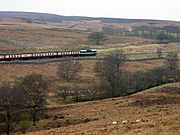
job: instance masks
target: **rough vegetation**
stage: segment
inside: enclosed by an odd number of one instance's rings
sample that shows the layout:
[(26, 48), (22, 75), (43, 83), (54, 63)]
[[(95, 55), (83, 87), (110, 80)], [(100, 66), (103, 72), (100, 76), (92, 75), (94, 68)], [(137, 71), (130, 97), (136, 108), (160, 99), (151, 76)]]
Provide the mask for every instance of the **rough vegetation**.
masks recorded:
[[(18, 134), (22, 133), (33, 134), (85, 134), (94, 135), (101, 134), (105, 135), (114, 134), (140, 134), (144, 135), (151, 134), (173, 134), (175, 135), (180, 133), (179, 98), (179, 83), (174, 83), (180, 81), (179, 60), (180, 43), (168, 43), (171, 42), (178, 42), (178, 28), (180, 25), (178, 22), (168, 22), (156, 21), (155, 23), (137, 20), (127, 25), (127, 23), (111, 23), (106, 20), (96, 21), (88, 21), (74, 22), (53, 24), (38, 22), (22, 19), (4, 18), (0, 20), (0, 53), (7, 53), (56, 50), (81, 49), (94, 48), (98, 50), (98, 55), (106, 55), (104, 61), (76, 61), (56, 63), (38, 64), (24, 64), (20, 65), (8, 64), (0, 64), (0, 133), (13, 134)], [(92, 43), (88, 40), (88, 36), (92, 33), (97, 30), (102, 32), (105, 27), (118, 31), (123, 29), (124, 34), (105, 33), (105, 40)], [(124, 53), (132, 53), (129, 57), (136, 59), (155, 57), (160, 59), (152, 60), (131, 62), (126, 60)], [(168, 27), (173, 24), (176, 29)], [(174, 52), (166, 54), (162, 52)], [(29, 117), (20, 117), (26, 115)], [(161, 84), (172, 83), (165, 85)], [(121, 21), (115, 19), (114, 21)]]
[[(128, 135), (134, 134), (137, 135), (141, 134), (144, 135), (148, 134), (152, 135), (157, 134), (157, 135), (164, 134), (172, 134), (177, 135), (180, 133), (179, 129), (180, 113), (179, 109), (180, 99), (179, 94), (180, 90), (179, 87), (179, 83), (166, 85), (151, 89), (129, 96), (121, 98), (110, 99), (91, 102), (83, 103), (79, 104), (69, 105), (59, 108), (51, 108), (48, 113), (49, 115), (54, 117), (53, 121), (44, 127), (45, 130), (49, 124), (49, 128), (53, 127), (55, 129), (52, 129), (30, 133), (27, 135), (40, 135), (47, 134), (51, 135), (58, 134), (67, 134), (71, 135), (78, 134), (84, 134), (91, 135), (89, 134), (112, 135), (117, 135), (117, 129), (119, 134)], [(124, 124), (120, 123), (125, 120), (128, 120), (128, 123)], [(59, 114), (63, 114), (64, 118), (58, 118)], [(113, 121), (119, 121), (119, 124), (113, 124)], [(143, 119), (138, 122), (135, 121), (139, 119)]]

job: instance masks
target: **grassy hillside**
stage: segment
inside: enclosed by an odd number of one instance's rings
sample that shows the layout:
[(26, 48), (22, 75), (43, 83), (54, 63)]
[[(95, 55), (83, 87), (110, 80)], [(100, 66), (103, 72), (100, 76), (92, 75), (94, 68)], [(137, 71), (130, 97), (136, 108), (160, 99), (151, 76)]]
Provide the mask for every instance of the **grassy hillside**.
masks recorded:
[[(15, 79), (21, 78), (32, 73), (42, 74), (44, 78), (48, 81), (50, 88), (48, 95), (48, 108), (44, 111), (49, 112), (47, 116), (38, 121), (37, 127), (30, 127), (28, 135), (42, 135), (47, 134), (52, 135), (56, 134), (79, 135), (83, 134), (90, 135), (115, 135), (119, 134), (128, 135), (136, 134), (149, 135), (153, 134), (161, 135), (172, 134), (177, 135), (180, 133), (179, 128), (180, 108), (180, 84), (176, 83), (162, 86), (129, 96), (121, 98), (112, 99), (67, 105), (61, 101), (63, 99), (58, 97), (54, 87), (61, 85), (68, 84), (74, 86), (85, 86), (97, 84), (100, 80), (93, 69), (97, 61), (90, 60), (92, 61), (79, 61), (84, 66), (79, 74), (81, 76), (75, 81), (68, 83), (59, 78), (57, 74), (57, 69), (60, 62), (43, 64), (24, 64), (20, 65), (12, 64), (0, 64), (0, 85), (4, 82), (14, 82)], [(88, 41), (88, 35), (94, 31), (102, 31), (103, 27), (114, 29), (126, 29), (130, 31), (134, 28), (141, 28), (146, 27), (161, 30), (166, 30), (174, 33), (179, 33), (180, 22), (166, 21), (142, 20), (134, 20), (106, 18), (71, 17), (67, 17), (48, 14), (12, 12), (0, 12), (0, 54), (12, 53), (45, 51), (62, 50), (75, 50), (91, 48), (97, 49), (99, 55), (104, 55), (108, 52), (116, 49), (120, 49), (127, 53), (140, 53), (140, 56), (131, 56), (133, 59), (147, 57), (141, 53), (156, 53), (159, 47), (163, 52), (176, 51), (180, 51), (180, 43), (173, 42), (169, 43), (161, 43), (155, 39), (149, 39), (145, 37), (130, 36), (122, 35), (106, 34), (106, 39), (100, 45), (96, 45)], [(138, 72), (142, 74), (156, 68), (164, 68), (166, 65), (165, 60), (154, 60), (129, 62), (125, 62), (122, 68), (132, 74), (134, 74)], [(128, 124), (122, 124), (122, 120), (129, 120)], [(119, 125), (113, 125), (112, 121), (119, 121)], [(138, 119), (143, 119), (143, 121), (139, 123), (134, 123)], [(180, 65), (180, 60), (177, 64)]]
[[(91, 135), (89, 134), (118, 135), (148, 135), (180, 135), (180, 129), (179, 124), (180, 118), (180, 83), (164, 85), (135, 94), (127, 97), (97, 101), (75, 104), (64, 106), (57, 108), (52, 108), (48, 110), (49, 118), (39, 121), (39, 123), (41, 126), (33, 130), (43, 130), (30, 133), (26, 133), (29, 135), (42, 135), (47, 134), (51, 135), (58, 134), (66, 134), (71, 135), (78, 134)], [(121, 124), (123, 120), (128, 120), (129, 122), (125, 124)], [(119, 124), (112, 124), (113, 121), (119, 121)], [(138, 118), (143, 120), (140, 122), (135, 122)]]

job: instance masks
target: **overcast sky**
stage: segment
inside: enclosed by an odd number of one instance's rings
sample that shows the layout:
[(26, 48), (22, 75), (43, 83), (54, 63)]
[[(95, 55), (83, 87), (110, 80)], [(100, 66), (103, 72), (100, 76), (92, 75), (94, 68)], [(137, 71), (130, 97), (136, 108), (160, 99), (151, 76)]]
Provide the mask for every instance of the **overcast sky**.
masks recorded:
[(79, 16), (101, 17), (129, 18), (144, 19), (153, 19), (172, 20), (176, 20), (180, 21), (180, 0), (0, 0), (0, 11), (24, 11), (33, 12), (50, 13), (70, 16), (68, 15)]

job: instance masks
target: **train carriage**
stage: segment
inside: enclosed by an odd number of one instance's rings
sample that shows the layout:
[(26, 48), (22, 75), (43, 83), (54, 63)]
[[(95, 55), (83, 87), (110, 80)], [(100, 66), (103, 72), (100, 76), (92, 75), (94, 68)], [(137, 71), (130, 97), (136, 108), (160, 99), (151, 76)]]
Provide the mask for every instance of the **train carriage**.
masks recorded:
[(55, 58), (68, 57), (72, 57), (89, 56), (95, 56), (97, 53), (98, 52), (94, 49), (89, 49), (87, 50), (82, 50), (74, 51), (70, 50), (66, 51), (62, 51), (46, 52), (42, 52), (28, 53), (12, 54), (0, 54), (0, 61), (5, 61), (22, 60), (27, 60), (36, 59), (51, 58)]

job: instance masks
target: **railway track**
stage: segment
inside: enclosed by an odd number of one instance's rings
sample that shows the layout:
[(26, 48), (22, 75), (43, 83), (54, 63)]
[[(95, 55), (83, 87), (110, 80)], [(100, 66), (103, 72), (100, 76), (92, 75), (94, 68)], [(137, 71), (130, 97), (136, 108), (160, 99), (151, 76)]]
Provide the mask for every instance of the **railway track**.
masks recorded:
[[(106, 60), (105, 57), (106, 56), (108, 55), (96, 55), (98, 56), (93, 56), (77, 57), (71, 57), (55, 58), (38, 59), (32, 60), (21, 60), (5, 61), (0, 61), (0, 65), (5, 64), (41, 64), (39, 65), (44, 64), (58, 62), (71, 61), (76, 60), (80, 61), (87, 60)], [(126, 54), (125, 53), (126, 57), (125, 61), (131, 62), (140, 61), (157, 60), (162, 59), (166, 59), (166, 55), (170, 53), (171, 53), (173, 52), (162, 52), (162, 57), (160, 58), (158, 58), (157, 53), (130, 53)], [(174, 51), (173, 53), (177, 53), (180, 57), (180, 51)]]
[[(73, 57), (69, 58), (61, 58), (45, 59), (33, 60), (29, 60), (21, 61), (23, 60), (10, 61), (6, 61), (0, 62), (0, 65), (7, 64), (40, 64), (38, 65), (50, 63), (60, 62), (71, 61), (76, 61), (74, 60), (78, 61), (76, 60), (80, 61), (87, 60), (85, 61), (90, 60), (96, 60), (94, 61), (102, 60), (106, 60), (105, 58), (101, 57)], [(131, 62), (142, 61), (142, 62), (145, 61), (154, 60), (167, 59), (165, 58), (145, 58), (141, 59), (126, 59), (125, 61)]]

